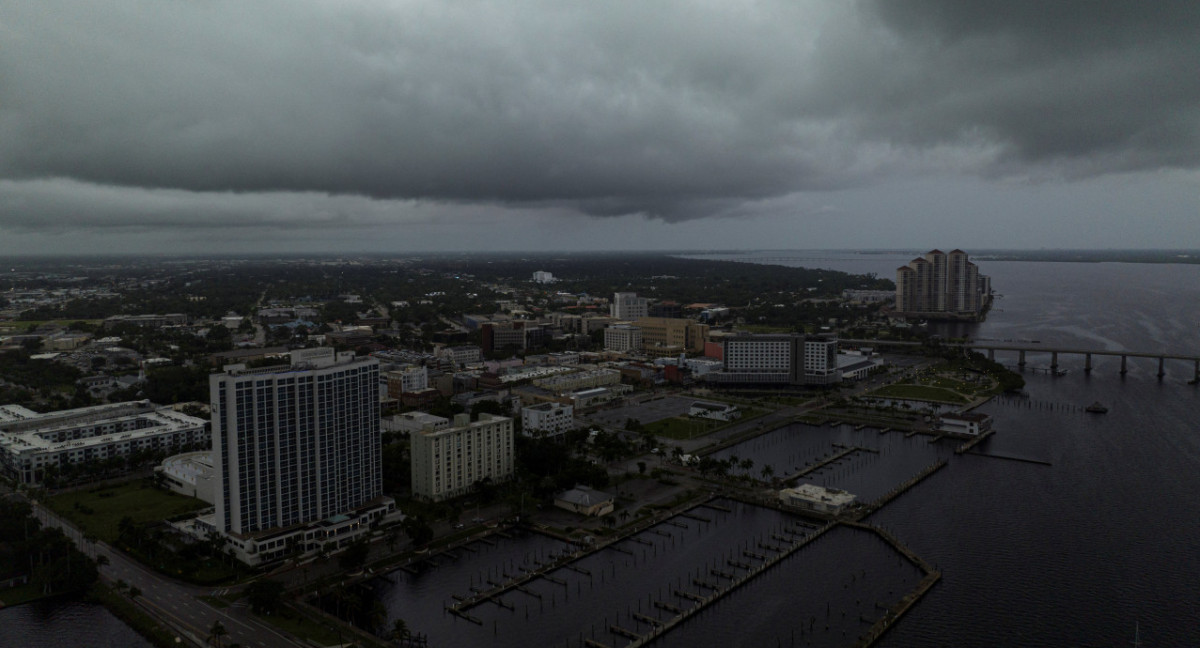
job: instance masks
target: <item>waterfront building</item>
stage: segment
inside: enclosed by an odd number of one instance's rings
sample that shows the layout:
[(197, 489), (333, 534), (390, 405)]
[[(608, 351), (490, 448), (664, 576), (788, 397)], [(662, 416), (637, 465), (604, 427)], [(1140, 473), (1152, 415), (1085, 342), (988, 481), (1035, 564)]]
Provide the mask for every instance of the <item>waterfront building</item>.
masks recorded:
[(637, 352), (641, 350), (643, 342), (641, 329), (635, 326), (624, 324), (606, 327), (604, 331), (604, 349), (621, 353)]
[(575, 427), (572, 405), (552, 402), (545, 402), (522, 408), (522, 435), (529, 437), (560, 437)]
[(557, 494), (554, 500), (555, 506), (572, 512), (591, 517), (606, 515), (614, 510), (614, 497), (609, 494), (583, 486), (577, 486), (573, 489)]
[(0, 467), (4, 475), (21, 484), (39, 485), (47, 475), (62, 472), (71, 467), (101, 463), (107, 460), (147, 452), (176, 452), (190, 446), (207, 446), (210, 440), (207, 421), (141, 400), (42, 413), (35, 412), (19, 405), (0, 405)]
[(896, 312), (903, 315), (929, 318), (977, 319), (990, 298), (991, 287), (989, 278), (979, 275), (977, 266), (969, 261), (967, 253), (956, 249), (947, 254), (935, 249), (897, 269), (896, 288)]
[(837, 357), (838, 369), (841, 374), (841, 379), (847, 381), (857, 381), (867, 378), (871, 373), (885, 364), (882, 359), (865, 355), (839, 353)]
[(991, 418), (985, 414), (973, 412), (965, 412), (963, 413), (948, 413), (940, 415), (938, 423), (938, 429), (949, 434), (968, 436), (977, 436), (991, 430)]
[(833, 338), (817, 337), (810, 336), (803, 339), (803, 383), (811, 385), (830, 385), (841, 381), (841, 375), (838, 368), (837, 355), (837, 340)]
[(793, 334), (739, 334), (724, 338), (723, 363), (721, 370), (709, 372), (704, 376), (707, 381), (730, 384), (827, 385), (838, 383), (842, 378), (837, 366), (837, 342), (836, 338)]
[(494, 483), (508, 480), (514, 473), (513, 422), (511, 418), (481, 413), (477, 421), (472, 422), (468, 414), (455, 415), (452, 427), (441, 429), (425, 429), (411, 435), (411, 449), (412, 489), (414, 497), (436, 502), (470, 493), (477, 483), (488, 481)]
[(225, 366), (224, 372), (210, 375), (214, 472), (218, 480), (214, 514), (196, 522), (226, 535), (239, 558), (251, 565), (281, 557), (294, 550), (313, 551), (330, 544), (339, 548), (367, 531), (370, 524), (393, 518), (397, 513), (393, 500), (382, 495), (378, 360), (322, 348), (291, 351), (290, 364), (251, 369), (241, 365)]
[(779, 490), (779, 498), (782, 505), (832, 515), (838, 515), (855, 503), (856, 496), (843, 490), (828, 488), (813, 483), (803, 483), (794, 488)]
[(610, 313), (613, 318), (619, 320), (634, 321), (648, 316), (648, 300), (644, 298), (639, 298), (635, 292), (616, 292), (610, 306)]

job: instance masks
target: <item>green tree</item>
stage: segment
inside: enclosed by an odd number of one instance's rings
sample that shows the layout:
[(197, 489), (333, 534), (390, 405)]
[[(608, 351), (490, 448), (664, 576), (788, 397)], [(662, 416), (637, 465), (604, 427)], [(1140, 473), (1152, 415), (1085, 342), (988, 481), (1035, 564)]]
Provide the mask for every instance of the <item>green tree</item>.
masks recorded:
[(406, 533), (415, 546), (421, 546), (426, 544), (434, 538), (434, 530), (421, 517), (413, 515), (406, 518), (402, 525)]
[(403, 619), (398, 618), (393, 621), (392, 638), (398, 641), (407, 640), (410, 636), (410, 631), (406, 623)]
[(220, 621), (218, 620), (213, 622), (208, 631), (209, 635), (208, 638), (209, 642), (217, 648), (221, 648), (224, 639), (228, 634), (228, 632)]
[(268, 579), (260, 579), (247, 586), (245, 590), (246, 597), (252, 611), (257, 614), (268, 615), (275, 613), (278, 609), (282, 601), (284, 590), (284, 584), (279, 581)]
[(368, 542), (364, 537), (351, 543), (342, 553), (339, 557), (339, 566), (345, 570), (359, 570), (363, 568), (369, 556), (370, 547)]

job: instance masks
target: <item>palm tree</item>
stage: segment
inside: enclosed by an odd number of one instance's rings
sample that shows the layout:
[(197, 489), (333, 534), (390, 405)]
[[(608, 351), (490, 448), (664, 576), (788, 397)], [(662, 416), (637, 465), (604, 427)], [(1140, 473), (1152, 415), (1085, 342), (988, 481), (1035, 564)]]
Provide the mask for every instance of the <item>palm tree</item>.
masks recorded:
[(209, 642), (218, 648), (221, 648), (222, 644), (222, 638), (229, 634), (219, 620), (213, 622), (209, 629)]
[(403, 641), (409, 638), (411, 633), (407, 626), (406, 622), (402, 619), (398, 618), (394, 620), (392, 634), (394, 639), (398, 641)]
[(769, 481), (773, 477), (774, 473), (774, 468), (770, 465), (764, 465), (760, 471), (763, 479)]

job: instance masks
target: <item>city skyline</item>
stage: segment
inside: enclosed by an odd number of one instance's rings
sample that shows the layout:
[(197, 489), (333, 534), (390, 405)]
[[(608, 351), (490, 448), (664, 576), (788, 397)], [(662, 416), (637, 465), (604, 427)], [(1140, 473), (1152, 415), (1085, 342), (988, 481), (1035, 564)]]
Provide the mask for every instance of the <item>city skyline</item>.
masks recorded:
[(780, 248), (831, 249), (927, 246), (931, 234), (962, 248), (1200, 248), (1200, 222), (1195, 218), (1200, 182), (1200, 79), (1190, 72), (1200, 28), (1200, 8), (1185, 2), (1152, 3), (765, 2), (719, 5), (577, 5), (532, 2), (506, 6), (368, 2), (351, 5), (115, 2), (101, 8), (75, 0), (38, 3), (3, 2), (7, 54), (0, 77), (0, 182), (0, 255), (164, 252), (168, 254)]

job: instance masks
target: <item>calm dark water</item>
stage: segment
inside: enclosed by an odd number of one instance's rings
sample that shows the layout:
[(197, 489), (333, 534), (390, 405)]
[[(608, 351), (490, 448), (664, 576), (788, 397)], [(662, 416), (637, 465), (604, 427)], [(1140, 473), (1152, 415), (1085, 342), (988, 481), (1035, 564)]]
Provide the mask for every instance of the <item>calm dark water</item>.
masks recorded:
[(69, 601), (45, 601), (16, 606), (0, 610), (0, 648), (61, 648), (66, 645), (92, 648), (151, 648), (151, 644), (100, 605)]
[[(884, 646), (1128, 646), (1137, 623), (1144, 646), (1200, 646), (1200, 389), (1185, 384), (1194, 370), (1190, 363), (1168, 361), (1166, 379), (1158, 381), (1156, 361), (1131, 359), (1126, 377), (1118, 376), (1119, 359), (1096, 359), (1091, 375), (1082, 373), (1083, 358), (1063, 356), (1060, 365), (1073, 371), (1061, 378), (1026, 372), (1028, 399), (1004, 399), (985, 406), (999, 432), (983, 447), (985, 452), (1051, 461), (1051, 467), (984, 457), (956, 457), (947, 468), (877, 513), (871, 521), (884, 525), (944, 572), (944, 580), (883, 640)], [(981, 272), (992, 276), (995, 290), (1002, 294), (986, 322), (963, 330), (977, 339), (1038, 339), (1043, 344), (1200, 354), (1200, 266), (1176, 265), (981, 262)], [(1078, 408), (1099, 399), (1111, 408), (1107, 415), (1089, 415)], [(1030, 364), (1049, 363), (1048, 356), (1029, 355)], [(843, 266), (837, 269), (863, 272), (867, 269)], [(1016, 357), (996, 359), (1015, 364)]]
[[(718, 499), (714, 507), (701, 506), (573, 563), (573, 568), (559, 568), (528, 584), (527, 592), (513, 591), (503, 596), (504, 606), (488, 603), (469, 610), (482, 623), (476, 624), (445, 613), (443, 607), (453, 604), (455, 595), (470, 596), (470, 587), (491, 579), (499, 581), (545, 559), (547, 552), (560, 551), (565, 545), (536, 534), (491, 539), (496, 544), (474, 543), (455, 559), (436, 558), (437, 565), (413, 574), (397, 570), (378, 583), (378, 594), (393, 618), (403, 618), (412, 630), (428, 635), (433, 646), (583, 646), (588, 639), (612, 646), (626, 645), (628, 639), (608, 631), (611, 625), (646, 633), (649, 624), (638, 615), (666, 621), (673, 615), (654, 605), (656, 601), (687, 609), (695, 604), (675, 594), (676, 588), (703, 594), (693, 580), (722, 581), (712, 570), (735, 573), (728, 561), (756, 562), (742, 554), (743, 550), (773, 556), (774, 552), (759, 543), (777, 544), (773, 537), (790, 528), (808, 534), (817, 529), (773, 510)], [(755, 645), (782, 637), (767, 611), (804, 612), (805, 626), (794, 631), (819, 645), (840, 646), (844, 637), (861, 634), (863, 615), (873, 615), (876, 601), (893, 602), (920, 578), (920, 573), (870, 533), (838, 528), (791, 555), (776, 567), (684, 626), (705, 627), (709, 621), (728, 622), (722, 609), (732, 609), (758, 598), (754, 591), (794, 590), (803, 582), (803, 596), (789, 596), (758, 612), (761, 624), (740, 626), (739, 636)], [(693, 640), (676, 638), (673, 632), (662, 640), (676, 646), (696, 645)], [(852, 563), (838, 558), (848, 551), (863, 558)]]

